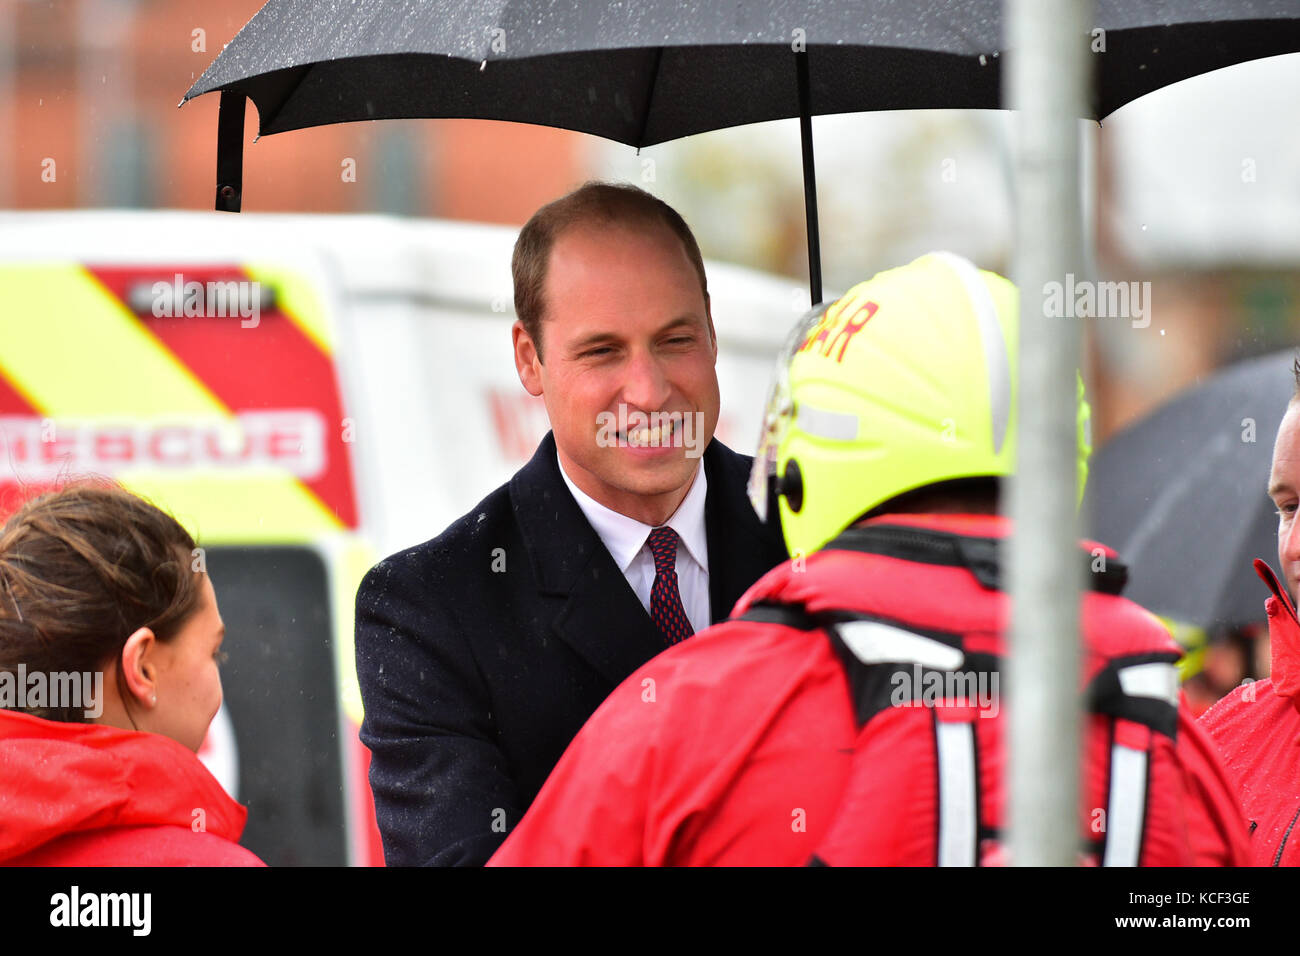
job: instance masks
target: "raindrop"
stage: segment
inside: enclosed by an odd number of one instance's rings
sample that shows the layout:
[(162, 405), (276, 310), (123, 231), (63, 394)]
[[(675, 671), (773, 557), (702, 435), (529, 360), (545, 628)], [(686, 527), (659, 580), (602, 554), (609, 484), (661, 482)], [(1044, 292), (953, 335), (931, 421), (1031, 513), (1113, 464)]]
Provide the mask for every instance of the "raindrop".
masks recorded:
[(485, 58), (485, 60), (481, 61), (479, 69), (481, 73), (485, 70), (487, 62)]
[(1146, 231), (1148, 226), (1144, 223), (1140, 225), (1141, 231)]
[(987, 63), (986, 56), (983, 54), (979, 54), (979, 62), (981, 66), (985, 66)]

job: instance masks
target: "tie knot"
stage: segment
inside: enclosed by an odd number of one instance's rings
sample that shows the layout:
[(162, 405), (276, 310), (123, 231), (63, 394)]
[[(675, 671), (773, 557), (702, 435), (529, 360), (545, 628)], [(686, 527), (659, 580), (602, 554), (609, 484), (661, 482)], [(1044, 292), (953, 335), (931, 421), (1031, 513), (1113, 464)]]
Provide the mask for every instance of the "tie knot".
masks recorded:
[(679, 539), (677, 534), (672, 528), (666, 526), (652, 529), (648, 539), (648, 544), (651, 550), (655, 564), (656, 574), (675, 571), (676, 552), (677, 544)]

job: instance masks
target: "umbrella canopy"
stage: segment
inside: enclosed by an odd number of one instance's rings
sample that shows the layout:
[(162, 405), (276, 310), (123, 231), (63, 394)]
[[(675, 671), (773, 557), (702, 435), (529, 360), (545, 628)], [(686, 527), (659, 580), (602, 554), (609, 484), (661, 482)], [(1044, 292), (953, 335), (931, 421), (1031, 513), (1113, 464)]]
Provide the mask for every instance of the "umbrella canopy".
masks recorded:
[[(580, 4), (533, 0), (269, 0), (199, 78), (181, 101), (220, 89), (217, 210), (239, 211), (242, 191), (243, 97), (255, 101), (261, 135), (347, 121), (402, 118), (477, 118), (525, 122), (586, 132), (640, 148), (708, 130), (797, 116), (801, 117), (812, 302), (821, 300), (815, 181), (810, 116), (845, 112), (924, 108), (1001, 108), (999, 54), (1003, 46), (1000, 0), (750, 0), (728, 3), (682, 0), (586, 0)], [(1300, 10), (1294, 0), (1098, 0), (1096, 30), (1082, 38), (1098, 56), (1091, 115), (1100, 118), (1132, 99), (1172, 82), (1245, 60), (1300, 50)]]
[(216, 90), (237, 90), (257, 103), (261, 135), (355, 120), (420, 117), (506, 119), (576, 130), (639, 147), (719, 128), (800, 115), (794, 53), (809, 50), (812, 106), (819, 113), (946, 106), (997, 108), (998, 101), (999, 0), (751, 0), (741, 3), (671, 0), (589, 0), (576, 4), (546, 0), (271, 0), (253, 17), (186, 94), (185, 100)]
[(1087, 501), (1093, 537), (1115, 548), (1131, 570), (1126, 595), (1158, 613), (1201, 627), (1233, 626), (1265, 619), (1263, 604), (1268, 594), (1252, 568), (1252, 558), (1263, 558), (1276, 565), (1277, 516), (1266, 492), (1275, 435), (1296, 384), (1291, 369), (1296, 353), (1287, 350), (1236, 364), (1180, 395), (1108, 442), (1096, 455), (1089, 478)]
[(217, 210), (239, 211), (242, 185), (243, 96), (257, 104), (261, 134), (354, 120), (420, 117), (475, 118), (525, 122), (591, 133), (639, 148), (703, 131), (775, 119), (801, 116), (811, 301), (821, 302), (821, 285), (811, 115), (853, 111), (945, 107), (998, 107), (998, 0), (758, 0), (726, 5), (676, 0), (591, 0), (577, 5), (544, 0), (359, 0), (270, 0), (226, 48), (182, 100), (220, 89)]
[[(747, 0), (741, 3), (671, 0), (588, 0), (575, 4), (537, 0), (270, 0), (246, 25), (187, 92), (183, 101), (216, 90), (239, 92), (257, 103), (261, 135), (326, 124), (367, 119), (430, 117), (511, 120), (578, 130), (639, 147), (715, 129), (800, 115), (793, 52), (808, 51), (813, 114), (917, 108), (1000, 108), (998, 55), (1003, 46), (1000, 0)], [(1300, 6), (1293, 0), (1099, 0), (1092, 46), (1097, 55), (1096, 119), (1161, 86), (1232, 64), (1300, 49)]]
[(1093, 117), (1099, 120), (1137, 98), (1181, 80), (1251, 60), (1300, 51), (1300, 4), (1295, 0), (1096, 0), (1096, 27), (1092, 32), (1096, 79), (1092, 101)]

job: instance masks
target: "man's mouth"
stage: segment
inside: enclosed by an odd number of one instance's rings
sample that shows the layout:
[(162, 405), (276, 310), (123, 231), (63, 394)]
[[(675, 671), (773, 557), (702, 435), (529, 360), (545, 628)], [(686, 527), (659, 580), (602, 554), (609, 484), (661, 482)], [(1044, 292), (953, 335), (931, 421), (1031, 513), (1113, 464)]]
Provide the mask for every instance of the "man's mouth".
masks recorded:
[(596, 444), (603, 448), (615, 447), (638, 450), (644, 456), (667, 459), (666, 449), (684, 450), (687, 457), (697, 457), (707, 443), (704, 433), (704, 411), (667, 411), (645, 412), (639, 410), (629, 411), (621, 405), (617, 411), (602, 411), (597, 416)]
[(626, 433), (620, 435), (621, 442), (633, 447), (665, 447), (673, 441), (678, 432), (678, 426), (676, 421), (669, 421), (664, 423), (651, 426), (647, 425), (628, 429)]

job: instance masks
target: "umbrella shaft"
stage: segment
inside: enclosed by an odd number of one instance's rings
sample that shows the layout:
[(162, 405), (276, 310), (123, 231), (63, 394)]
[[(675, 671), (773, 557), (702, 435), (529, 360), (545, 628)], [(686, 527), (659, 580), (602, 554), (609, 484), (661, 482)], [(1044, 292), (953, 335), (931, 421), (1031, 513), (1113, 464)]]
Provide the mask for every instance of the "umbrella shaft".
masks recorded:
[(803, 50), (795, 53), (800, 116), (800, 120), (809, 265), (809, 283), (811, 304), (814, 308), (822, 302), (822, 285), (815, 171), (811, 118), (811, 96), (807, 51)]

